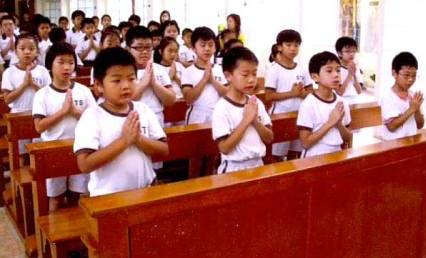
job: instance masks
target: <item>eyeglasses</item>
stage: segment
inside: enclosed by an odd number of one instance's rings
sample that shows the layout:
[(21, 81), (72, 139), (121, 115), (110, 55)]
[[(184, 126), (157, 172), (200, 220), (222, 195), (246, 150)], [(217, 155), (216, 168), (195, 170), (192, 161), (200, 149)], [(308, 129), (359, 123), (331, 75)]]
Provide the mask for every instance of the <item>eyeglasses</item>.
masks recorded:
[(411, 79), (409, 78), (414, 79), (415, 79), (419, 76), (416, 74), (400, 73), (399, 74), (400, 76), (405, 79)]
[(129, 48), (136, 50), (137, 52), (150, 51), (153, 49), (153, 46), (132, 46)]

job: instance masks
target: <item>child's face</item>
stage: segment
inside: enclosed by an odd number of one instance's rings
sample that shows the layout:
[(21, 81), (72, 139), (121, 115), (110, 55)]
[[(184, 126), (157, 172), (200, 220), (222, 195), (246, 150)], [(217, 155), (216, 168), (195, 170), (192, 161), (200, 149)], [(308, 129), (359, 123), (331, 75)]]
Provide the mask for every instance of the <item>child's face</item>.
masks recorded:
[(294, 58), (298, 55), (300, 46), (301, 45), (297, 42), (283, 42), (279, 47), (281, 57), (283, 57), (290, 60), (294, 60)]
[(394, 70), (393, 69), (392, 74), (395, 79), (395, 83), (401, 88), (406, 91), (415, 83), (417, 76), (417, 70), (415, 67), (407, 66), (402, 66), (398, 73)]
[(152, 39), (150, 38), (137, 38), (139, 39), (134, 39), (132, 43), (129, 47), (130, 48), (130, 52), (134, 57), (135, 58), (138, 65), (145, 66), (151, 58), (153, 46)]
[(61, 20), (59, 23), (59, 27), (63, 29), (64, 31), (68, 30), (68, 26), (69, 24), (67, 20)]
[(175, 39), (177, 39), (178, 35), (178, 31), (176, 27), (173, 25), (166, 27), (164, 32), (164, 36), (167, 37), (171, 37)]
[(246, 60), (238, 61), (237, 66), (232, 72), (225, 72), (225, 77), (230, 84), (232, 88), (233, 87), (238, 91), (245, 94), (249, 94), (249, 95), (253, 94), (256, 87), (257, 79), (257, 64), (252, 62), (244, 61)]
[(312, 79), (316, 82), (321, 86), (323, 86), (330, 89), (338, 89), (340, 86), (341, 80), (340, 71), (341, 67), (339, 63), (335, 61), (329, 61), (329, 62), (321, 67), (320, 70), (319, 74), (312, 74)]
[(73, 73), (75, 69), (75, 60), (73, 56), (69, 54), (63, 54), (65, 55), (60, 55), (56, 56), (52, 63), (52, 71), (53, 79), (58, 79), (68, 81), (66, 80), (70, 80)]
[(177, 43), (173, 42), (164, 48), (164, 49), (161, 54), (162, 54), (162, 59), (169, 63), (170, 63), (176, 60), (177, 59), (179, 47)]
[(15, 23), (11, 20), (3, 20), (1, 24), (2, 32), (6, 34), (7, 36), (11, 36), (13, 33), (15, 29)]
[(210, 59), (215, 52), (216, 50), (215, 41), (212, 39), (205, 41), (207, 40), (198, 39), (195, 43), (194, 49), (198, 59), (199, 59), (205, 62), (210, 62)]
[(154, 36), (152, 39), (153, 44), (153, 48), (156, 49), (159, 45), (161, 41), (162, 37), (158, 36)]
[(130, 28), (131, 27), (123, 27), (121, 30), (121, 35), (124, 40), (125, 38), (127, 33)]
[(85, 24), (83, 28), (83, 32), (87, 35), (89, 36), (93, 35), (94, 31), (95, 33), (95, 28), (94, 24), (90, 23), (89, 24)]
[(103, 28), (106, 28), (110, 26), (111, 24), (111, 18), (109, 17), (104, 17), (102, 20), (102, 24)]
[(20, 39), (17, 45), (16, 49), (16, 53), (21, 63), (30, 64), (36, 57), (38, 53), (38, 50), (37, 45), (34, 39), (26, 38), (22, 39)]
[(104, 97), (106, 102), (113, 106), (118, 108), (126, 106), (131, 101), (134, 89), (134, 85), (136, 80), (136, 76), (134, 68), (131, 65), (127, 66), (115, 65), (107, 69), (105, 77), (102, 82), (95, 80), (95, 85), (99, 91)]
[(45, 39), (49, 38), (49, 33), (51, 30), (50, 24), (44, 23), (43, 23), (39, 25), (38, 30), (38, 35), (41, 37), (39, 38)]
[(357, 52), (357, 48), (354, 46), (347, 46), (343, 47), (341, 52), (339, 52), (339, 54), (343, 62), (348, 63), (350, 63), (354, 61)]
[(99, 19), (95, 19), (97, 18), (93, 19), (96, 30), (99, 26)]
[(114, 34), (106, 36), (106, 37), (103, 42), (102, 47), (103, 49), (115, 47), (119, 47), (120, 45), (120, 40), (118, 36)]
[(78, 16), (73, 19), (73, 23), (76, 28), (81, 28), (81, 24), (83, 19), (83, 16)]
[(191, 46), (191, 38), (192, 34), (193, 33), (190, 32), (186, 33), (183, 37), (183, 38), (185, 45), (190, 46)]

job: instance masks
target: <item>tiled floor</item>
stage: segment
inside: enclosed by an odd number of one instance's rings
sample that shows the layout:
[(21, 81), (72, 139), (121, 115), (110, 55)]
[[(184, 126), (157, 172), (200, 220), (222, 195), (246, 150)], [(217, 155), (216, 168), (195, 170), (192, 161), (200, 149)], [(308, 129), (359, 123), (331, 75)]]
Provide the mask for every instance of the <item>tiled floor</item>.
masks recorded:
[(0, 208), (0, 258), (23, 258), (27, 257), (24, 251), (24, 247), (20, 241), (16, 233), (5, 212), (4, 208)]

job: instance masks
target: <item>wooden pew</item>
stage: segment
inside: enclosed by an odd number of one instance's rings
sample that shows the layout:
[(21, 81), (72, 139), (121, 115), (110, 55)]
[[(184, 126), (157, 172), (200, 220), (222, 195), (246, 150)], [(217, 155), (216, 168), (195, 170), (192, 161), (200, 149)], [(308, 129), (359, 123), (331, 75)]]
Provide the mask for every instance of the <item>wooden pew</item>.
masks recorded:
[(84, 199), (80, 203), (87, 217), (88, 231), (82, 238), (89, 249), (89, 257), (252, 257), (424, 257), (426, 253), (426, 177), (426, 134), (420, 134), (412, 137), (305, 159), (278, 163), (236, 173), (206, 177), (132, 191)]
[(77, 76), (90, 76), (90, 72), (92, 68), (93, 67), (85, 66), (81, 66), (77, 68), (77, 73), (76, 71)]
[(87, 75), (83, 76), (78, 76), (73, 78), (72, 80), (79, 83), (84, 85), (90, 88), (92, 88), (92, 85), (90, 83), (91, 76), (90, 75)]

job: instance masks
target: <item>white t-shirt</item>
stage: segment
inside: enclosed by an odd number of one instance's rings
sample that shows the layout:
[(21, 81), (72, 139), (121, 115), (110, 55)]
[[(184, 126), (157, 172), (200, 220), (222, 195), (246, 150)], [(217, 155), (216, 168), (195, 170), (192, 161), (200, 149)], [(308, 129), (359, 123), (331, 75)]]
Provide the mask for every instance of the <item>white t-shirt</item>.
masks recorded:
[[(212, 118), (212, 131), (213, 139), (217, 141), (222, 138), (230, 136), (232, 133), (241, 122), (244, 114), (244, 105), (235, 102), (226, 96), (220, 98), (215, 106)], [(249, 125), (240, 141), (231, 152), (227, 154), (221, 153), (222, 160), (238, 161), (242, 161), (265, 156), (266, 148), (261, 138), (253, 125)], [(257, 98), (258, 110), (258, 119), (264, 126), (271, 126), (271, 120), (262, 102)]]
[[(289, 68), (285, 67), (278, 63), (273, 63), (266, 72), (265, 79), (265, 88), (273, 90), (277, 92), (288, 92), (292, 90), (293, 84), (298, 82), (302, 82), (304, 86), (313, 85), (309, 72), (298, 63), (294, 68)], [(272, 106), (270, 112), (272, 114), (286, 112), (298, 111), (302, 98), (292, 98), (288, 99), (279, 101), (275, 101)]]
[[(10, 49), (5, 56), (1, 56), (4, 61), (10, 61), (10, 65), (18, 63), (19, 61), (16, 55), (16, 53), (15, 51)], [(0, 50), (2, 50), (8, 47), (11, 37), (6, 37), (5, 35), (1, 35), (0, 40)], [(15, 44), (16, 39), (15, 35), (14, 37), (12, 37), (14, 43), (12, 44)]]
[[(381, 108), (381, 114), (383, 123), (382, 130), (382, 136), (383, 140), (390, 140), (414, 135), (418, 132), (414, 114), (409, 117), (406, 122), (393, 132), (389, 131), (385, 124), (391, 120), (399, 116), (408, 110), (410, 103), (409, 99), (405, 100), (401, 98), (391, 89), (383, 95), (380, 102)], [(414, 96), (413, 92), (409, 91), (409, 96)]]
[[(79, 55), (89, 48), (90, 44), (90, 40), (85, 37), (84, 36), (83, 40), (78, 43), (76, 48), (75, 51), (77, 55)], [(95, 49), (91, 48), (91, 49), (88, 54), (82, 61), (94, 61), (97, 55), (97, 53)], [(99, 43), (100, 44), (97, 38), (94, 38), (94, 43), (96, 47), (99, 47)]]
[[(183, 96), (180, 85), (174, 80), (172, 82), (171, 80), (172, 86), (172, 88), (175, 93), (177, 98), (182, 98)], [(179, 78), (182, 78), (182, 74), (185, 69), (185, 68), (181, 63), (177, 62), (175, 62), (176, 66), (176, 73)], [(166, 71), (168, 75), (170, 72), (171, 66), (168, 66), (161, 65)]]
[[(15, 65), (12, 65), (4, 71), (2, 81), (2, 90), (13, 91), (17, 89), (24, 81), (26, 71), (19, 68)], [(28, 87), (19, 97), (9, 104), (12, 113), (28, 111), (32, 109), (34, 95), (36, 91), (32, 87)], [(37, 65), (31, 71), (33, 82), (34, 82), (41, 87), (43, 87), (51, 84), (51, 78), (47, 69), (43, 66)]]
[[(98, 169), (91, 172), (88, 187), (91, 196), (101, 195), (145, 187), (151, 184), (155, 177), (150, 156), (149, 156), (136, 147), (136, 145), (132, 145), (112, 160)], [(104, 148), (120, 137), (122, 132), (122, 128), (128, 114), (117, 114), (106, 109), (101, 105), (87, 108), (78, 122), (75, 132), (74, 153), (93, 152)], [(131, 102), (131, 109), (137, 111), (139, 115), (140, 128), (141, 134), (151, 139), (159, 140), (165, 139), (166, 135), (161, 127), (155, 114), (144, 104), (140, 102)]]
[(196, 56), (194, 51), (192, 49), (187, 47), (186, 45), (182, 44), (179, 49), (179, 61), (182, 62), (191, 62), (195, 61)]
[[(211, 83), (207, 83), (204, 88), (198, 99), (191, 105), (195, 108), (208, 111), (213, 111), (214, 107), (219, 99), (220, 95)], [(182, 88), (187, 87), (194, 87), (201, 81), (205, 71), (204, 68), (200, 68), (193, 64), (185, 69), (183, 73), (181, 78)], [(222, 84), (228, 84), (222, 71), (222, 67), (218, 65), (213, 65), (212, 70), (213, 76), (215, 80)]]
[(81, 30), (77, 32), (76, 32), (75, 28), (71, 28), (73, 29), (67, 31), (66, 34), (66, 42), (74, 46), (76, 46), (82, 41), (84, 41), (85, 33), (84, 34)]
[[(354, 83), (354, 78), (352, 78), (349, 82), (347, 87), (346, 87), (345, 91), (342, 96), (345, 97), (357, 96), (358, 94), (355, 88)], [(349, 72), (347, 68), (343, 66), (341, 66), (341, 83), (343, 83), (347, 77)], [(356, 73), (355, 75), (357, 79), (360, 84), (363, 84), (363, 77), (359, 68), (356, 69)]]
[[(147, 105), (154, 113), (158, 113), (163, 111), (164, 107), (160, 100), (156, 95), (152, 88), (148, 87), (143, 93), (143, 94), (140, 100), (141, 101)], [(154, 63), (153, 64), (153, 69), (156, 82), (160, 85), (167, 88), (171, 87), (171, 83), (170, 78), (165, 68), (158, 64)], [(139, 69), (137, 72), (137, 76), (138, 80), (142, 80), (145, 74), (145, 69)]]
[[(338, 102), (343, 102), (345, 114), (341, 123), (345, 126), (349, 126), (351, 119), (349, 105), (345, 99), (333, 93), (334, 100), (330, 101), (326, 101), (322, 99), (314, 93), (308, 95), (301, 104), (299, 109), (297, 121), (297, 125), (299, 129), (306, 129), (314, 132), (319, 130), (329, 119), (330, 114)], [(333, 127), (313, 146), (307, 150), (310, 154), (309, 156), (327, 153), (329, 149), (337, 148), (340, 149), (340, 145), (344, 142), (337, 127)]]
[[(35, 94), (32, 112), (34, 118), (44, 118), (53, 115), (61, 109), (65, 100), (67, 90), (58, 89), (52, 84), (41, 89)], [(74, 138), (75, 128), (78, 120), (73, 115), (67, 115), (67, 116), (50, 128), (41, 133), (41, 137), (43, 141), (46, 141), (62, 139), (70, 139)], [(78, 109), (83, 110), (91, 106), (95, 106), (96, 104), (95, 100), (90, 90), (85, 86), (78, 83), (73, 83), (70, 88), (72, 92), (73, 103)]]
[(39, 53), (37, 60), (38, 60), (38, 64), (45, 66), (45, 61), (47, 52), (49, 48), (52, 44), (53, 43), (49, 40), (51, 39), (46, 39), (48, 40), (42, 40), (38, 43)]

